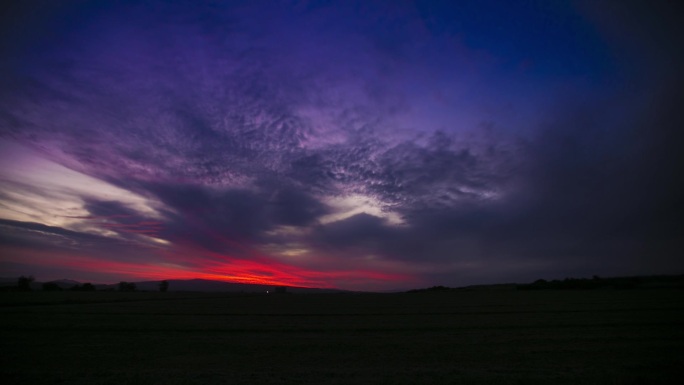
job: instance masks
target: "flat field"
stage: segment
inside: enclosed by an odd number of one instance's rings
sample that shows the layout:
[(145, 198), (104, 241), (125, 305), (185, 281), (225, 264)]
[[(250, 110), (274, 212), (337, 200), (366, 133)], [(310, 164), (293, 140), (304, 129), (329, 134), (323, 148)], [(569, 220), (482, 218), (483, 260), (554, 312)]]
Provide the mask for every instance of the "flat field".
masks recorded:
[(0, 293), (0, 381), (4, 384), (420, 384), (675, 384), (684, 378), (684, 290), (607, 290), (603, 291), (460, 291), (390, 294), (257, 294), (64, 292)]

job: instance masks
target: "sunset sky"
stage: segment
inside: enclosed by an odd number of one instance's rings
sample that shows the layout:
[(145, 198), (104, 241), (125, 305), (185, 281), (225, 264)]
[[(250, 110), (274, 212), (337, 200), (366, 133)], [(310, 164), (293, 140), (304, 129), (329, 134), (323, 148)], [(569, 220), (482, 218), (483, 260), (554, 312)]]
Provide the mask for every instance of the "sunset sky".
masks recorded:
[(576, 277), (684, 273), (684, 192), (682, 187), (684, 108), (683, 24), (676, 2), (616, 1), (184, 1), (25, 1), (3, 6), (0, 34), (0, 277), (34, 275), (38, 281), (66, 278), (99, 283), (144, 280), (195, 278), (360, 290), (385, 290)]

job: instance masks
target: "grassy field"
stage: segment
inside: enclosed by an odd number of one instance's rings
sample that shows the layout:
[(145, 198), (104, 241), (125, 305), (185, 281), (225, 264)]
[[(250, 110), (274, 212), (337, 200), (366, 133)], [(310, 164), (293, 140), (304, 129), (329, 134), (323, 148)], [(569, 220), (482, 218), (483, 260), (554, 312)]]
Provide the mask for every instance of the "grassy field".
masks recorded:
[(4, 384), (420, 384), (674, 384), (684, 377), (684, 290), (607, 290), (595, 291), (462, 291), (392, 294), (289, 294), (277, 295), (85, 292), (0, 293), (0, 381)]

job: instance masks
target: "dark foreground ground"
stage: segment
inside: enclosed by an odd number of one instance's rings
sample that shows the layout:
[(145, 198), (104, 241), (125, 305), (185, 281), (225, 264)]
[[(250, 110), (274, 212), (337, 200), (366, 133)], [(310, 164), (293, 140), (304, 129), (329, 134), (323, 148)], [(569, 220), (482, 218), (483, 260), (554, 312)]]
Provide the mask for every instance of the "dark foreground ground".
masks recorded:
[(270, 295), (87, 292), (25, 293), (0, 293), (0, 382), (7, 384), (405, 384), (673, 384), (684, 378), (684, 290), (608, 290), (600, 291), (469, 291), (396, 294), (292, 294)]

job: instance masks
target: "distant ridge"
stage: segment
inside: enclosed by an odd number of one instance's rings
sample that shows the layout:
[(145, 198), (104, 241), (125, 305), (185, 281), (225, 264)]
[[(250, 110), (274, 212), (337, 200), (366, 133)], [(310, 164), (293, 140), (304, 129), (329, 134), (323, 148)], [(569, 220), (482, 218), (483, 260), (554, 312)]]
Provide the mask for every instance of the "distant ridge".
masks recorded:
[[(177, 292), (233, 292), (258, 293), (273, 292), (276, 287), (286, 287), (286, 292), (297, 293), (339, 293), (347, 291), (337, 289), (315, 288), (311, 288), (281, 285), (246, 284), (222, 281), (200, 279), (174, 280), (166, 280), (169, 284), (168, 291)], [(134, 282), (138, 291), (158, 291), (161, 280), (147, 281)], [(97, 285), (98, 290), (116, 289), (118, 285), (119, 284)]]
[(500, 291), (505, 290), (585, 290), (608, 289), (659, 289), (684, 288), (684, 274), (676, 275), (655, 275), (633, 276), (605, 277), (594, 276), (591, 278), (566, 278), (562, 280), (555, 279), (549, 281), (542, 279), (537, 280), (531, 283), (523, 284), (512, 283), (492, 284), (473, 285), (455, 288), (443, 286), (437, 286), (408, 290), (407, 293), (441, 292), (450, 291), (491, 291), (496, 290)]

